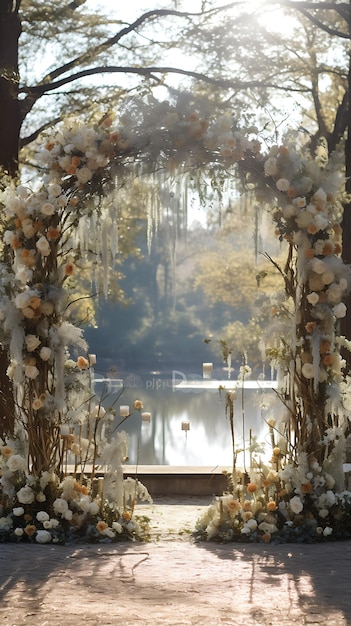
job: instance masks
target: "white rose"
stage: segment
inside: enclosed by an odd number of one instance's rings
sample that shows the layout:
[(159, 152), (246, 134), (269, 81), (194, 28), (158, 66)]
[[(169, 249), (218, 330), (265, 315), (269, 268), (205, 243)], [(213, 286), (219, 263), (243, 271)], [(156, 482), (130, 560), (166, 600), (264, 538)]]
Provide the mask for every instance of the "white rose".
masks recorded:
[(68, 509), (63, 513), (63, 517), (68, 521), (71, 521), (73, 516), (73, 512), (69, 509)]
[(39, 338), (35, 335), (31, 334), (25, 335), (25, 339), (26, 349), (30, 352), (34, 351), (40, 344), (41, 342)]
[(314, 369), (313, 364), (309, 363), (304, 363), (301, 370), (302, 375), (307, 379), (312, 379), (314, 376)]
[(78, 170), (76, 176), (78, 181), (83, 184), (89, 181), (92, 177), (92, 171), (87, 167), (83, 167), (79, 169)]
[(43, 346), (40, 351), (39, 354), (40, 358), (44, 361), (48, 361), (50, 358), (52, 354), (52, 350), (48, 347)]
[(16, 507), (14, 508), (13, 509), (13, 515), (18, 516), (18, 517), (23, 515), (24, 513), (24, 508), (22, 507)]
[(46, 530), (38, 530), (36, 533), (35, 539), (37, 543), (41, 543), (42, 544), (50, 542), (52, 538), (51, 533)]
[(121, 534), (123, 532), (123, 528), (121, 524), (118, 522), (113, 522), (112, 524), (112, 528), (119, 534)]
[(114, 538), (115, 537), (115, 533), (112, 529), (108, 527), (109, 528), (104, 529), (101, 533), (101, 534), (106, 536), (110, 538)]
[(13, 455), (8, 459), (6, 464), (10, 471), (13, 472), (20, 470), (24, 470), (26, 466), (26, 461), (21, 455), (15, 454), (17, 455)]
[(22, 504), (29, 504), (33, 503), (35, 499), (35, 495), (32, 489), (28, 486), (24, 486), (16, 493), (18, 501)]
[(340, 302), (340, 303), (333, 307), (333, 312), (336, 318), (341, 318), (345, 317), (347, 309), (346, 305), (342, 302)]
[(91, 502), (89, 508), (89, 513), (92, 515), (97, 515), (97, 514), (99, 511), (99, 507), (98, 503), (94, 501), (95, 502)]
[(50, 518), (47, 512), (45, 511), (39, 511), (36, 515), (36, 519), (40, 522), (44, 522), (49, 520)]
[(288, 191), (290, 184), (289, 180), (285, 179), (286, 178), (281, 178), (276, 182), (276, 186), (279, 191), (284, 192)]
[(48, 241), (45, 236), (43, 236), (39, 238), (40, 239), (36, 242), (36, 246), (38, 250), (41, 254), (43, 256), (48, 256), (50, 253), (50, 245)]
[(41, 206), (41, 210), (40, 208), (42, 214), (48, 216), (52, 216), (55, 212), (55, 208), (51, 203), (47, 202)]
[(62, 514), (66, 512), (68, 509), (68, 505), (67, 501), (63, 498), (57, 498), (53, 503), (54, 512)]
[(291, 497), (289, 504), (291, 509), (293, 513), (298, 514), (302, 511), (303, 507), (303, 503), (301, 501), (300, 497), (296, 496), (295, 495), (292, 499)]
[(44, 502), (46, 501), (46, 497), (44, 493), (43, 492), (39, 492), (36, 497), (36, 501), (42, 503), (40, 502)]
[(16, 529), (15, 527), (14, 534), (19, 537), (23, 536), (24, 532), (23, 528), (19, 527), (17, 527)]
[(315, 292), (311, 292), (307, 297), (307, 301), (313, 306), (314, 306), (318, 303), (319, 299), (319, 295)]
[(324, 536), (328, 536), (328, 535), (332, 534), (333, 530), (333, 529), (327, 526), (327, 527), (324, 528), (323, 533)]
[(26, 367), (25, 365), (24, 373), (27, 378), (31, 379), (35, 379), (39, 375), (39, 371), (37, 367), (33, 365), (27, 365)]
[(54, 197), (58, 197), (61, 193), (62, 191), (62, 187), (57, 183), (50, 183), (48, 186), (48, 190), (50, 195)]

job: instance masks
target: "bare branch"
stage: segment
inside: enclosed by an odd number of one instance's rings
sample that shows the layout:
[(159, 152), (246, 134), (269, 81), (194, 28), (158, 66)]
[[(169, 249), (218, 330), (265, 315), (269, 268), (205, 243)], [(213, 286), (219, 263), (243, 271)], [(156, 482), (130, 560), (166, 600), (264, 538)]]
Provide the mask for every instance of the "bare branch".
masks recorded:
[[(346, 39), (351, 39), (350, 25), (351, 15), (350, 6), (345, 4), (338, 4), (327, 2), (318, 3), (289, 0), (284, 0), (281, 4), (287, 8), (299, 11), (302, 14), (315, 26), (330, 34), (330, 35)], [(348, 26), (348, 32), (341, 31), (328, 26), (314, 15), (309, 12), (312, 10), (331, 10), (335, 11), (344, 18)]]
[(61, 117), (57, 117), (44, 124), (41, 126), (35, 131), (30, 135), (21, 139), (20, 142), (20, 148), (22, 148), (27, 145), (34, 141), (42, 132), (53, 125), (54, 125), (60, 122), (62, 118)]
[(165, 9), (159, 9), (148, 11), (142, 15), (132, 23), (120, 30), (117, 34), (94, 47), (69, 62), (58, 68), (43, 78), (42, 82), (51, 81), (81, 64), (89, 61), (92, 57), (96, 58), (102, 52), (110, 48), (117, 43), (125, 36), (132, 32), (145, 23), (161, 17), (170, 17), (170, 16), (183, 18), (208, 15), (217, 13), (241, 4), (245, 4), (245, 0), (239, 0), (236, 2), (232, 2), (226, 5), (201, 12), (194, 13)]
[[(159, 80), (154, 74), (164, 74), (171, 73), (184, 75), (219, 87), (239, 89), (259, 87), (259, 86), (277, 89), (286, 91), (286, 86), (279, 83), (271, 83), (259, 80), (245, 81), (214, 78), (202, 73), (178, 68), (157, 66), (147, 67), (102, 66), (94, 68), (88, 68), (57, 81), (43, 85), (22, 88), (22, 93), (27, 92), (30, 98), (36, 99), (45, 93), (52, 91), (81, 78), (96, 74), (113, 73), (136, 74), (151, 77), (155, 80)], [(311, 89), (307, 88), (292, 88), (289, 90), (297, 92), (309, 92)]]

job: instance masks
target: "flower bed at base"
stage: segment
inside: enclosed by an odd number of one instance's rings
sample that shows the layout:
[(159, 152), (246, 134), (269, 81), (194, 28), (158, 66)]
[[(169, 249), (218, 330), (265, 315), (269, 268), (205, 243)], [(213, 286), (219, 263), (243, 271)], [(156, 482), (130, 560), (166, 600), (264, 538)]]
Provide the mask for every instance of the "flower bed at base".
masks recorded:
[(272, 500), (265, 504), (263, 497), (239, 500), (231, 494), (226, 494), (215, 498), (207, 510), (197, 521), (194, 536), (197, 541), (202, 540), (224, 542), (242, 542), (287, 543), (285, 542), (310, 543), (351, 539), (351, 493), (347, 491), (336, 493), (328, 489), (319, 499), (307, 494), (303, 500), (298, 495), (282, 498), (278, 504)]
[(136, 516), (135, 507), (137, 501), (153, 502), (145, 486), (137, 480), (129, 478), (123, 480), (123, 507), (104, 499), (102, 492), (95, 495), (96, 490), (99, 489), (98, 481), (103, 483), (103, 478), (91, 484), (89, 478), (81, 482), (68, 475), (60, 484), (56, 476), (47, 472), (39, 480), (28, 480), (17, 492), (12, 505), (6, 499), (0, 507), (0, 542), (21, 542), (66, 544), (73, 543), (106, 543), (127, 540), (144, 540), (148, 538), (149, 528), (149, 519), (145, 516)]

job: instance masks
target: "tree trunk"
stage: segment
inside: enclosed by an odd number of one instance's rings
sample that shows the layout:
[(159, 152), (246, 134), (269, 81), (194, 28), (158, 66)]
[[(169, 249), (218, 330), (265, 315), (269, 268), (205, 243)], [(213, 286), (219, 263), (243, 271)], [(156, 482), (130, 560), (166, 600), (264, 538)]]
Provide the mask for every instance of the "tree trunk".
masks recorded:
[[(17, 4), (12, 0), (0, 0), (0, 171), (6, 172), (13, 178), (17, 177), (18, 165), (19, 137), (22, 120), (18, 95), (19, 79), (18, 56), (18, 42), (21, 31), (21, 24)], [(12, 385), (7, 375), (8, 359), (8, 353), (6, 348), (0, 345), (0, 438), (14, 433), (15, 406)]]
[(19, 79), (18, 56), (18, 42), (21, 31), (21, 25), (20, 18), (12, 0), (1, 0), (0, 5), (0, 116), (0, 166), (13, 177), (17, 175), (18, 165), (18, 155), (20, 130), (22, 119), (18, 95)]

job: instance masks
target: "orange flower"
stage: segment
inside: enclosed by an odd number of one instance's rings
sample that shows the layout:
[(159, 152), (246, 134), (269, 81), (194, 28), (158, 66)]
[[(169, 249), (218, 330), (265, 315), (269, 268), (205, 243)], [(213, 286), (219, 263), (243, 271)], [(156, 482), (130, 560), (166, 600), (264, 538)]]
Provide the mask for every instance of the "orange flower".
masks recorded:
[(14, 454), (14, 450), (11, 447), (7, 446), (2, 446), (0, 450), (4, 457), (7, 458), (8, 458)]
[(312, 224), (308, 226), (307, 231), (310, 234), (316, 234), (318, 231), (319, 230), (315, 224)]
[(233, 499), (228, 502), (227, 505), (228, 508), (231, 513), (236, 513), (240, 508), (240, 504), (238, 500)]
[(313, 493), (312, 492), (312, 485), (310, 481), (307, 482), (301, 485), (301, 489), (302, 493), (307, 494)]
[(315, 321), (310, 321), (306, 323), (305, 328), (306, 332), (308, 333), (312, 333), (317, 324), (316, 323)]
[(27, 514), (24, 515), (24, 519), (27, 523), (28, 522), (32, 520), (32, 515), (27, 513)]
[(130, 520), (132, 516), (130, 512), (128, 511), (124, 511), (122, 515), (122, 517), (124, 521), (128, 521)]
[(268, 533), (264, 533), (261, 537), (261, 540), (264, 542), (269, 543), (271, 540), (271, 534), (267, 532)]
[(77, 156), (73, 156), (71, 160), (71, 162), (72, 166), (77, 167), (80, 165), (81, 161), (81, 159)]
[(136, 410), (141, 410), (143, 407), (143, 405), (142, 401), (139, 400), (135, 400), (133, 405)]
[(279, 447), (275, 447), (273, 450), (273, 455), (275, 456), (279, 456), (281, 453), (281, 451)]
[(278, 496), (281, 498), (287, 495), (288, 492), (287, 491), (284, 487), (283, 489), (282, 489), (278, 492)]
[(81, 356), (79, 356), (77, 360), (77, 364), (78, 368), (82, 369), (86, 369), (89, 367), (89, 363), (87, 359), (85, 357)]
[(267, 479), (263, 479), (261, 482), (262, 487), (267, 488), (271, 485), (271, 481)]
[(335, 355), (333, 354), (327, 354), (323, 357), (322, 361), (324, 365), (329, 366), (333, 365), (335, 357)]
[(55, 142), (49, 142), (45, 144), (45, 149), (48, 149), (46, 150), (51, 151), (55, 146)]
[(313, 258), (315, 254), (315, 250), (312, 248), (310, 248), (305, 251), (305, 256), (308, 260), (309, 259)]
[(108, 524), (105, 522), (101, 520), (96, 525), (96, 527), (99, 532), (103, 532), (107, 527), (108, 529)]
[(65, 267), (65, 274), (66, 276), (70, 276), (73, 275), (74, 271), (74, 267), (73, 263), (67, 263)]
[(25, 534), (30, 537), (34, 535), (37, 529), (35, 525), (27, 525), (24, 529)]
[(330, 242), (326, 242), (323, 248), (322, 253), (322, 254), (326, 256), (329, 255), (333, 254), (334, 250), (334, 245)]
[(320, 345), (320, 354), (324, 354), (330, 351), (331, 345), (329, 341), (325, 340), (326, 341), (322, 341)]
[(287, 147), (285, 146), (281, 146), (280, 145), (279, 150), (280, 155), (288, 155), (289, 153), (289, 151)]
[(41, 304), (41, 300), (40, 298), (36, 296), (32, 296), (28, 301), (28, 306), (29, 306), (34, 309), (38, 309), (39, 308)]
[(267, 508), (269, 511), (273, 511), (276, 510), (277, 506), (276, 502), (274, 501), (269, 501), (267, 504)]
[(60, 232), (58, 228), (50, 227), (47, 232), (47, 239), (53, 241), (58, 239), (60, 235)]
[(71, 175), (75, 175), (77, 170), (75, 166), (71, 165), (68, 165), (65, 170), (67, 174)]
[(78, 198), (76, 197), (71, 197), (69, 201), (69, 204), (72, 206), (76, 206), (78, 203)]
[(253, 493), (257, 491), (258, 487), (256, 483), (248, 483), (247, 488), (247, 492), (249, 493)]
[(342, 251), (342, 247), (340, 243), (335, 243), (334, 246), (334, 253), (336, 254), (340, 254)]

